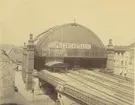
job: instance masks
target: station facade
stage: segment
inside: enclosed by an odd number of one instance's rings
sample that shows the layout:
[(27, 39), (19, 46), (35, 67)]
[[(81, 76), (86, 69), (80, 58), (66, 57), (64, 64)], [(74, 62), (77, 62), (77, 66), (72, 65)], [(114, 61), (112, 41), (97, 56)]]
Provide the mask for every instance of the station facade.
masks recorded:
[(32, 76), (33, 69), (37, 70), (37, 71), (41, 70), (46, 69), (46, 64), (51, 64), (48, 62), (55, 62), (53, 61), (61, 62), (68, 65), (66, 69), (73, 69), (74, 67), (85, 68), (89, 69), (90, 68), (107, 68), (109, 72), (110, 71), (112, 72), (114, 68), (114, 48), (112, 44), (112, 40), (110, 38), (107, 48), (104, 45), (97, 35), (94, 32), (87, 28), (79, 24), (75, 23), (68, 23), (70, 24), (66, 24), (58, 26), (53, 27), (42, 33), (33, 38), (33, 35), (30, 35), (30, 39), (28, 41), (28, 45), (24, 44), (23, 57), (23, 74), (22, 72), (25, 81), (28, 86), (25, 87), (29, 87), (31, 86)]
[[(75, 66), (75, 65), (83, 67), (103, 67), (103, 69), (106, 65), (107, 55), (107, 51), (102, 42), (96, 34), (89, 29), (79, 24), (75, 23), (68, 23), (70, 24), (66, 24), (54, 27), (42, 33), (35, 38), (34, 41), (36, 52), (35, 54), (36, 64), (41, 61), (42, 63), (41, 59), (42, 59), (44, 58), (44, 64), (40, 66), (42, 67), (46, 63), (55, 60), (61, 61), (68, 64), (71, 67)], [(35, 66), (36, 69), (40, 68), (38, 63), (38, 67)], [(39, 59), (40, 57), (42, 58), (40, 59)]]

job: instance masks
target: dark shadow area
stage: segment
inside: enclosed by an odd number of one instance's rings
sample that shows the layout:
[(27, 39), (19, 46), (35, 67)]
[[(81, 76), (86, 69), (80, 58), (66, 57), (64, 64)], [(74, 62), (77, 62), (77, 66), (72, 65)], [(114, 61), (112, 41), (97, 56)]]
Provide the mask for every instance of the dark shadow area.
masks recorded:
[(81, 68), (87, 68), (85, 69), (92, 68), (105, 68), (106, 66), (106, 60), (108, 59), (104, 58), (71, 58), (67, 57), (69, 58), (64, 58), (64, 63), (67, 63), (69, 66), (69, 68), (73, 68), (75, 66), (79, 66)]
[(52, 100), (56, 101), (57, 99), (57, 93), (55, 89), (52, 85), (48, 83), (43, 81), (43, 80), (40, 79), (39, 81), (41, 82), (39, 84), (41, 89), (44, 93), (45, 94), (49, 96)]
[(106, 68), (106, 66), (107, 58), (82, 58), (76, 57), (78, 58), (72, 57), (60, 58), (63, 59), (63, 64), (67, 66), (59, 65), (54, 65), (54, 67), (52, 66), (51, 68), (47, 68), (49, 67), (45, 66), (46, 58), (44, 57), (35, 56), (34, 69), (38, 70), (38, 71), (46, 69), (53, 71), (54, 71), (53, 67), (54, 68), (55, 68), (57, 72), (58, 71), (59, 73), (60, 68), (64, 70), (68, 69), (70, 70), (74, 68), (83, 68), (87, 69), (94, 68), (104, 68), (102, 69)]
[(34, 69), (35, 69), (39, 71), (45, 69), (45, 57), (43, 57), (35, 56), (34, 61)]

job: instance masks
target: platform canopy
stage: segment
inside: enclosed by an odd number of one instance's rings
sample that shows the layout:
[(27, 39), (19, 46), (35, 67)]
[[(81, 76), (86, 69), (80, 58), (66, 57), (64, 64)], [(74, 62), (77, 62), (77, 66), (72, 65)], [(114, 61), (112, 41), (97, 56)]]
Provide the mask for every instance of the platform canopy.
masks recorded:
[(51, 62), (47, 62), (45, 65), (45, 66), (50, 67), (65, 67), (66, 69), (67, 65), (67, 64), (62, 63), (64, 62), (56, 61), (49, 61)]

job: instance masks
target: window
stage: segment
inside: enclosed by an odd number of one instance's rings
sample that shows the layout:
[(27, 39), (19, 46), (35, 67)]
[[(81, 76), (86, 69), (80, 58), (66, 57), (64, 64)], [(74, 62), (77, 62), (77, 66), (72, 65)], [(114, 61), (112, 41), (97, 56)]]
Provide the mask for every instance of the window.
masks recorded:
[(78, 56), (78, 50), (74, 49), (74, 56)]
[(73, 56), (73, 50), (69, 50), (68, 48), (68, 56)]
[(89, 56), (89, 50), (86, 50), (85, 52), (85, 56)]

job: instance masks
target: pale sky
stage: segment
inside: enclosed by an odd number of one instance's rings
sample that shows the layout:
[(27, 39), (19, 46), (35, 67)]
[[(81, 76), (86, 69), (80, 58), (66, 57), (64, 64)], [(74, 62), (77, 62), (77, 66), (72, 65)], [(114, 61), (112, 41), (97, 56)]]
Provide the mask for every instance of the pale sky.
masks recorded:
[(52, 26), (64, 24), (73, 22), (74, 18), (76, 19), (76, 22), (89, 28), (100, 38), (105, 45), (108, 43), (108, 39), (111, 38), (113, 41), (114, 45), (127, 45), (135, 41), (135, 0), (0, 0), (0, 43), (8, 44), (23, 45), (24, 41), (26, 43), (30, 33), (34, 34), (34, 36), (52, 27)]

